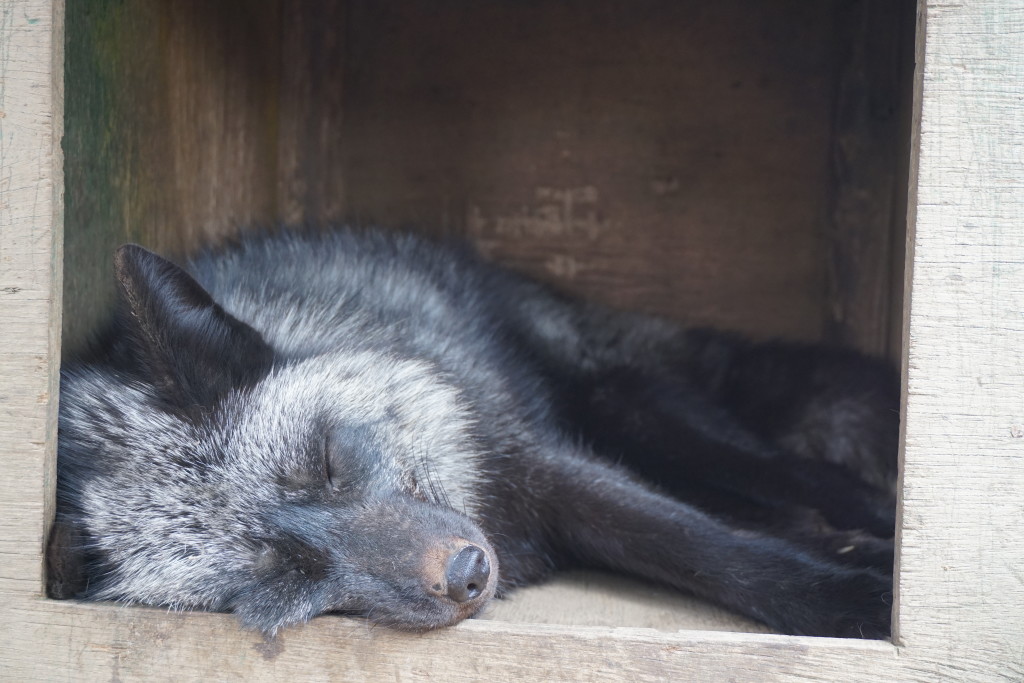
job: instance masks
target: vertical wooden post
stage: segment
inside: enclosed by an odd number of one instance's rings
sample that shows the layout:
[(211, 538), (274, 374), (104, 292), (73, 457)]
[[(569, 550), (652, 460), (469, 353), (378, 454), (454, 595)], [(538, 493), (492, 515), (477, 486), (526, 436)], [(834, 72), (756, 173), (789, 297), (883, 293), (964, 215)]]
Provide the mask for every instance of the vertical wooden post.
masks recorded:
[(863, 0), (841, 4), (837, 11), (838, 60), (831, 156), (832, 186), (826, 225), (826, 283), (825, 340), (879, 355), (888, 354), (896, 360), (901, 349), (892, 343), (891, 327), (898, 324), (902, 305), (900, 284), (904, 254), (901, 241), (905, 233), (908, 139), (911, 107), (910, 86), (913, 73), (913, 55), (908, 46), (914, 30), (914, 4), (905, 0)]
[(45, 535), (52, 517), (58, 393), (62, 267), (63, 160), (60, 147), (63, 123), (63, 0), (1, 0), (0, 5), (0, 470), (0, 500), (4, 504), (0, 514), (0, 589), (5, 596), (40, 596), (43, 591), (42, 561)]

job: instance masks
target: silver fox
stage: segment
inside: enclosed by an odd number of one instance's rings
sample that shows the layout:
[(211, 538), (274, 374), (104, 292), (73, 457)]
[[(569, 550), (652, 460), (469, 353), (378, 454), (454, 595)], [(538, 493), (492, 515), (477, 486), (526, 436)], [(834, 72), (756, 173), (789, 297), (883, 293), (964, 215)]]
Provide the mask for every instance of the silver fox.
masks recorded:
[(607, 310), (480, 261), (471, 251), (406, 235), (344, 229), (316, 235), (287, 231), (245, 238), (232, 247), (201, 253), (184, 269), (135, 245), (123, 246), (114, 257), (121, 303), (95, 352), (63, 369), (59, 432), (58, 524), (51, 554), (76, 557), (78, 569), (70, 579), (51, 556), (55, 595), (235, 612), (246, 625), (268, 633), (326, 612), (357, 614), (396, 628), (421, 630), (451, 625), (478, 612), (492, 597), (566, 567), (589, 566), (645, 577), (705, 597), (786, 633), (880, 638), (889, 632), (897, 425), (897, 384), (889, 367), (853, 353), (791, 344), (754, 344), (728, 333), (686, 329), (664, 320)]

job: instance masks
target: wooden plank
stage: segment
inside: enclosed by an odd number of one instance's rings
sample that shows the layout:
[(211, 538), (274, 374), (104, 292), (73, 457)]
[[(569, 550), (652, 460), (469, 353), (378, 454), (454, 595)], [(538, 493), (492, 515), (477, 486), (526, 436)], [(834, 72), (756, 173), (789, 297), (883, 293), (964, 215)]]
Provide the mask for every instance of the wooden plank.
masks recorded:
[(15, 596), (40, 596), (43, 591), (43, 553), (45, 534), (52, 518), (57, 396), (60, 347), (60, 298), (62, 271), (62, 243), (61, 239), (63, 174), (60, 143), (63, 126), (63, 3), (47, 0), (0, 1), (0, 461), (4, 470), (0, 482), (0, 576), (4, 580), (3, 602)]
[[(161, 610), (77, 604), (65, 602), (20, 601), (12, 605), (0, 605), (0, 616), (23, 625), (4, 642), (11, 662), (4, 675), (19, 681), (50, 681), (56, 677), (87, 681), (104, 676), (126, 681), (282, 680), (336, 681), (395, 680), (564, 680), (568, 681), (665, 680), (808, 681), (808, 671), (827, 681), (863, 681), (865, 673), (898, 664), (897, 650), (891, 644), (869, 641), (803, 638), (759, 634), (665, 633), (644, 629), (572, 628), (537, 625), (519, 625), (473, 620), (452, 628), (419, 635), (367, 628), (363, 622), (324, 616), (300, 628), (290, 629), (270, 643), (252, 632), (241, 632), (230, 615), (170, 613)], [(934, 680), (910, 670), (905, 680)]]
[(825, 243), (835, 48), (836, 3), (666, 0), (590, 2), (468, 3), (457, 0), (410, 0), (400, 3), (350, 1), (344, 115), (346, 215), (363, 222), (434, 227), (435, 232), (471, 236), (492, 258), (612, 305), (768, 335), (821, 339), (825, 324)]
[(1024, 2), (973, 0), (957, 4), (928, 3), (925, 41), (919, 52), (919, 122), (914, 143), (917, 154), (915, 175), (912, 296), (909, 309), (901, 545), (898, 586), (899, 610), (898, 638), (910, 654), (943, 659), (967, 672), (1000, 662), (1003, 675), (1016, 680), (1024, 679), (1024, 539), (1016, 531), (1024, 517), (1024, 320), (1024, 242), (1020, 223), (1024, 210), (1024, 107), (1021, 100), (1024, 78)]
[(910, 651), (884, 642), (784, 636), (765, 634), (691, 632), (665, 633), (647, 629), (550, 626), (471, 620), (449, 629), (417, 635), (367, 627), (364, 622), (331, 616), (321, 617), (268, 641), (253, 632), (241, 632), (231, 615), (169, 612), (155, 609), (20, 599), (0, 606), (3, 622), (20, 624), (5, 635), (5, 676), (17, 681), (94, 680), (104, 677), (122, 681), (295, 680), (313, 681), (426, 680), (476, 681), (483, 680), (647, 681), (696, 680), (826, 682), (885, 680), (930, 683), (939, 680), (985, 683), (1020, 680), (1002, 658), (949, 659), (947, 651)]
[(67, 154), (66, 301), (63, 329), (67, 350), (75, 351), (108, 312), (113, 296), (112, 253), (119, 244), (133, 240), (166, 253), (181, 253), (198, 244), (214, 242), (244, 226), (273, 224), (277, 215), (277, 119), (280, 47), (278, 0), (141, 0), (127, 4), (85, 0), (68, 4), (68, 91), (65, 149)]
[[(825, 237), (827, 258), (826, 326), (824, 339), (898, 361), (903, 344), (893, 342), (902, 326), (902, 283), (905, 254), (901, 246), (906, 233), (906, 190), (908, 177), (909, 133), (912, 105), (914, 1), (866, 0), (842, 5), (837, 10), (836, 28), (838, 60), (831, 161), (832, 183)], [(897, 334), (890, 330), (895, 323)]]
[(323, 225), (339, 221), (345, 216), (344, 105), (347, 95), (344, 78), (347, 49), (348, 13), (346, 0), (283, 0), (281, 16), (282, 25), (280, 106), (278, 144), (278, 218), (285, 224)]
[(753, 633), (771, 633), (767, 627), (698, 598), (664, 587), (622, 576), (588, 571), (573, 571), (557, 574), (544, 584), (518, 589), (505, 599), (493, 601), (479, 618), (514, 624), (547, 624), (563, 626), (594, 626), (654, 629), (664, 632), (691, 631), (723, 631)]

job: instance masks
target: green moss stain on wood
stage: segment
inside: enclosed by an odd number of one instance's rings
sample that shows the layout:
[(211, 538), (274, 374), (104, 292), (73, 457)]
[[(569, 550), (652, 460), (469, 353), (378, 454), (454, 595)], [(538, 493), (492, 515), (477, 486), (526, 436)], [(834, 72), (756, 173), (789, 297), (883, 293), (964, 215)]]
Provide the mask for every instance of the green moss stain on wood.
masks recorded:
[(207, 242), (249, 224), (271, 222), (277, 214), (277, 172), (280, 8), (278, 0), (80, 0), (68, 4), (66, 23), (65, 234), (64, 349), (73, 354), (108, 314), (113, 299), (112, 252), (121, 242), (134, 241), (165, 252), (180, 253), (197, 241)]
[(133, 155), (133, 135), (138, 135), (139, 125), (125, 120), (129, 87), (131, 71), (142, 67), (140, 61), (125, 58), (138, 48), (124, 38), (133, 33), (126, 29), (144, 6), (112, 0), (68, 3), (66, 19), (65, 105), (66, 109), (64, 145), (65, 159), (65, 260), (63, 333), (67, 350), (77, 349), (86, 329), (91, 328), (109, 306), (112, 290), (110, 249), (113, 244), (131, 239), (129, 212), (131, 171), (138, 166), (137, 153)]

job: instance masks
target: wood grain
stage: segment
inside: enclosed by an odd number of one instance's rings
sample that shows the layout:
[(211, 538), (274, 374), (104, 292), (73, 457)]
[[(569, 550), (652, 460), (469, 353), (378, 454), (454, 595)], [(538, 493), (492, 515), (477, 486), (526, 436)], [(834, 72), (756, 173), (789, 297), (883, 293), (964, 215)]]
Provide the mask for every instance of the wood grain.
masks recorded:
[(97, 1), (68, 3), (68, 124), (65, 138), (67, 186), (66, 264), (64, 336), (68, 352), (79, 349), (110, 309), (113, 294), (112, 253), (123, 242), (136, 242), (179, 257), (199, 244), (214, 243), (244, 226), (273, 225), (277, 216), (278, 71), (280, 55), (279, 4), (274, 0), (140, 0), (128, 3)]
[[(585, 0), (548, 3), (467, 3), (461, 0), (406, 0), (394, 4), (359, 0), (84, 1), (70, 5), (68, 135), (68, 251), (66, 349), (75, 351), (110, 306), (110, 252), (122, 241), (135, 241), (174, 254), (252, 226), (354, 222), (468, 237), (492, 258), (612, 305), (769, 336), (836, 341), (879, 353), (890, 318), (889, 256), (894, 222), (888, 214), (899, 150), (890, 149), (891, 121), (858, 116), (861, 88), (836, 86), (842, 71), (861, 74), (864, 65), (841, 65), (840, 56), (854, 46), (874, 57), (870, 86), (900, 82), (905, 69), (888, 61), (909, 28), (836, 33), (850, 12), (843, 3), (772, 3), (611, 0), (596, 10)], [(839, 174), (839, 201), (829, 203), (839, 135), (845, 150), (860, 142), (851, 174)], [(839, 104), (855, 113), (837, 120)]]
[(914, 143), (917, 154), (912, 206), (916, 207), (909, 316), (899, 591), (899, 640), (909, 648), (944, 652), (949, 662), (1002, 661), (1007, 672), (1024, 679), (1024, 573), (1024, 539), (1016, 531), (1024, 517), (1024, 442), (1019, 427), (1024, 421), (1024, 243), (1021, 226), (1024, 204), (1021, 164), (1024, 159), (1024, 3), (977, 0), (955, 5), (929, 4), (919, 86), (920, 118)]
[(826, 315), (824, 340), (898, 360), (901, 350), (902, 287), (904, 255), (903, 242), (906, 232), (906, 206), (912, 90), (913, 43), (906, 38), (912, 34), (915, 19), (913, 3), (868, 0), (840, 5), (836, 14), (838, 62), (831, 150), (831, 183), (826, 231)]
[[(420, 680), (470, 681), (493, 680), (638, 681), (690, 680), (807, 681), (808, 672), (816, 672), (829, 681), (862, 681), (865, 669), (899, 662), (896, 649), (888, 643), (787, 637), (760, 634), (662, 633), (648, 629), (574, 628), (471, 620), (453, 628), (419, 635), (367, 629), (362, 622), (324, 616), (268, 642), (252, 632), (241, 632), (230, 615), (169, 613), (160, 610), (51, 602), (42, 609), (30, 601), (0, 606), (0, 614), (24, 625), (9, 640), (8, 653), (21, 653), (4, 672), (17, 681), (87, 680), (104, 676), (123, 681), (293, 680), (314, 681)], [(919, 672), (909, 674), (905, 680), (934, 680)], [(40, 648), (43, 641), (59, 643), (59, 647)]]
[[(27, 2), (0, 2), (0, 468), (0, 592), (5, 603), (10, 593), (39, 597), (44, 589), (42, 554), (44, 541), (53, 513), (54, 496), (56, 415), (60, 350), (60, 318), (62, 267), (63, 162), (60, 145), (63, 126), (63, 3), (35, 0)], [(14, 624), (3, 619), (5, 632)]]
[(449, 0), (414, 0), (398, 4), (353, 0), (350, 9), (344, 109), (347, 215), (364, 222), (420, 226), (447, 234), (467, 234), (492, 258), (612, 305), (769, 335), (820, 339), (825, 325), (825, 225), (833, 93), (835, 3), (777, 2), (635, 2), (468, 3)]

